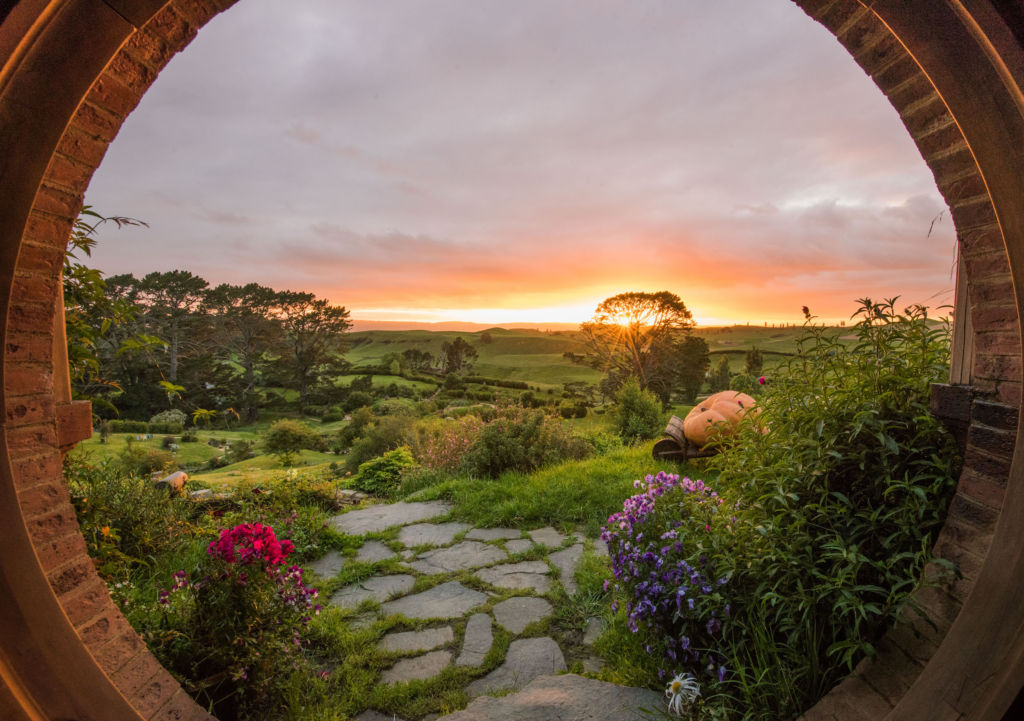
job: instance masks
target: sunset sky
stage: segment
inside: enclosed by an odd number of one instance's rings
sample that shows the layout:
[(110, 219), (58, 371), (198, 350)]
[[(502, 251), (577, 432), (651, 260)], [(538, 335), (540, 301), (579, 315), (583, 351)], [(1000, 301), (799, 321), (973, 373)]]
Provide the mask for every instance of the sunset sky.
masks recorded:
[(149, 229), (103, 230), (92, 262), (108, 274), (183, 268), (216, 283), (260, 282), (278, 289), (309, 290), (351, 309), (353, 318), (413, 321), (464, 320), (485, 323), (583, 321), (603, 298), (622, 292), (670, 290), (680, 296), (700, 323), (800, 322), (802, 304), (827, 321), (850, 317), (856, 298), (892, 296), (933, 306), (952, 303), (954, 230), (929, 172), (887, 101), (830, 34), (786, 0), (389, 0), (385, 2), (322, 0), (243, 0), (208, 25), (182, 55), (171, 61), (111, 147), (85, 198), (98, 212), (142, 218)]

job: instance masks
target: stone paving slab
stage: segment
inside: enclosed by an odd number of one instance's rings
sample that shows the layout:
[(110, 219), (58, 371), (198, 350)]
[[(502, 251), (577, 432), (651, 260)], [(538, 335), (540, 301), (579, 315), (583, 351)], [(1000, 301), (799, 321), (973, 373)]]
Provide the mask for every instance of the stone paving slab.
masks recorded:
[(331, 518), (328, 522), (335, 530), (351, 535), (359, 535), (371, 532), (380, 531), (393, 526), (404, 525), (445, 515), (451, 511), (452, 504), (442, 501), (383, 504), (355, 510)]
[(412, 589), (415, 581), (413, 576), (406, 574), (398, 575), (375, 576), (342, 588), (330, 597), (329, 604), (343, 608), (355, 608), (364, 600), (369, 599), (379, 602), (384, 601), (393, 596), (407, 592)]
[(520, 530), (511, 528), (474, 528), (464, 537), (468, 540), (474, 540), (489, 541), (511, 539), (519, 539), (523, 533)]
[(358, 550), (355, 557), (357, 561), (367, 563), (373, 563), (394, 558), (398, 555), (382, 542), (373, 540), (368, 540)]
[(518, 563), (499, 565), (479, 570), (475, 575), (485, 582), (497, 587), (511, 589), (529, 589), (539, 593), (545, 593), (551, 589), (552, 581), (548, 574), (550, 569), (547, 564), (542, 561), (526, 561)]
[(592, 617), (588, 619), (584, 632), (582, 641), (584, 645), (590, 646), (594, 644), (603, 633), (605, 629), (605, 620), (601, 617)]
[(469, 684), (465, 690), (471, 698), (488, 692), (511, 688), (520, 689), (538, 676), (565, 671), (567, 667), (561, 650), (556, 642), (548, 637), (515, 640), (510, 644), (504, 663), (489, 674)]
[(578, 585), (575, 579), (575, 572), (582, 557), (583, 547), (580, 543), (550, 554), (548, 559), (559, 569), (562, 585), (570, 596), (575, 595), (578, 590)]
[(437, 675), (450, 664), (452, 655), (449, 651), (434, 651), (417, 657), (400, 660), (391, 668), (384, 671), (380, 679), (380, 683), (387, 684), (426, 679)]
[(507, 541), (506, 540), (505, 547), (510, 553), (521, 553), (530, 550), (533, 545), (533, 541), (526, 539), (516, 539)]
[(455, 663), (458, 666), (480, 666), (483, 662), (493, 643), (492, 622), (490, 616), (484, 613), (477, 613), (470, 617), (466, 629), (462, 650)]
[(323, 556), (310, 563), (305, 564), (305, 568), (312, 571), (324, 579), (330, 579), (337, 575), (347, 562), (347, 558), (335, 550), (331, 550)]
[(487, 565), (507, 559), (507, 554), (502, 550), (494, 546), (475, 541), (464, 541), (453, 546), (429, 551), (419, 556), (418, 560), (408, 563), (409, 566), (422, 573), (430, 575), (472, 569)]
[(398, 538), (399, 542), (408, 547), (424, 545), (443, 546), (450, 544), (458, 533), (470, 528), (469, 524), (454, 522), (440, 524), (421, 523), (407, 526), (401, 529)]
[(454, 640), (454, 633), (451, 626), (446, 626), (416, 631), (399, 632), (387, 634), (377, 645), (383, 651), (400, 653), (418, 651), (428, 651), (449, 643)]
[(601, 557), (609, 557), (609, 552), (607, 544), (604, 540), (600, 539), (596, 539), (593, 541), (594, 545), (594, 553)]
[(533, 680), (520, 692), (502, 697), (481, 696), (472, 701), (467, 708), (444, 717), (446, 721), (551, 721), (558, 719), (577, 721), (649, 721), (650, 717), (639, 709), (662, 710), (664, 706), (661, 695), (651, 690), (620, 686), (571, 674), (556, 676), (541, 676)]
[(561, 534), (552, 527), (546, 527), (529, 531), (528, 534), (535, 543), (552, 548), (558, 548), (564, 544), (566, 537)]
[(493, 609), (493, 614), (496, 621), (507, 630), (515, 634), (521, 633), (529, 624), (543, 619), (551, 615), (553, 609), (550, 603), (543, 599), (532, 597), (514, 597), (496, 604)]
[(409, 618), (420, 619), (437, 618), (446, 619), (459, 618), (471, 609), (487, 601), (487, 595), (469, 588), (456, 581), (450, 581), (423, 592), (384, 603), (381, 608), (385, 615), (400, 614)]

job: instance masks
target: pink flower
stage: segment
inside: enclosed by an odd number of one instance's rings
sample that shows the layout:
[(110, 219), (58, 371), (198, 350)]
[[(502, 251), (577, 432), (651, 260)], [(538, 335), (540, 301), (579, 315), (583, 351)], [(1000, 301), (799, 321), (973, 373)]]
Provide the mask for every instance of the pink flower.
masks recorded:
[(765, 385), (766, 381), (766, 380), (764, 376), (762, 376), (758, 378), (758, 381), (759, 385)]

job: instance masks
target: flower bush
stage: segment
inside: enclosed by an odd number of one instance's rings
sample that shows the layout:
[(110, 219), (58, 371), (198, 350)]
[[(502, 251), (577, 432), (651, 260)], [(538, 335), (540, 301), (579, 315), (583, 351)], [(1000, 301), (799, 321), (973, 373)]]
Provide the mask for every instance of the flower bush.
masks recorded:
[[(723, 625), (729, 622), (731, 611), (727, 588), (733, 572), (729, 553), (734, 549), (737, 519), (723, 498), (701, 481), (662, 472), (634, 483), (641, 492), (625, 501), (623, 511), (610, 516), (601, 537), (608, 544), (613, 572), (615, 590), (623, 592), (628, 628), (634, 633), (642, 632), (647, 640), (645, 651), (662, 659), (659, 679), (686, 673), (698, 682), (713, 684), (723, 681), (727, 671), (721, 645)], [(612, 612), (619, 609), (616, 600)]]
[(208, 543), (206, 555), (191, 572), (182, 570), (173, 573), (170, 586), (159, 591), (157, 603), (162, 618), (147, 632), (150, 648), (201, 704), (211, 706), (220, 719), (254, 718), (283, 703), (282, 681), (295, 669), (304, 668), (312, 674), (311, 660), (305, 657), (302, 629), (321, 610), (315, 589), (304, 584), (301, 567), (285, 563), (295, 548), (288, 539), (278, 539), (272, 527), (259, 523), (245, 523), (221, 530), (217, 538)]

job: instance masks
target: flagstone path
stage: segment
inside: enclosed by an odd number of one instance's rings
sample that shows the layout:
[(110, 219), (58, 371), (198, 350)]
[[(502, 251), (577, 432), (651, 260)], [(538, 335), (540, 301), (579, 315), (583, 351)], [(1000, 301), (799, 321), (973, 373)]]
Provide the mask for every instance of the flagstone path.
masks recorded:
[[(380, 618), (396, 615), (432, 625), (418, 630), (387, 633), (378, 642), (379, 650), (404, 656), (382, 672), (378, 684), (390, 684), (432, 678), (450, 666), (481, 669), (481, 675), (467, 683), (466, 693), (476, 701), (448, 718), (464, 720), (516, 718), (531, 719), (562, 718), (631, 720), (641, 718), (636, 707), (657, 708), (661, 700), (654, 692), (627, 688), (569, 674), (554, 676), (568, 669), (562, 647), (545, 630), (544, 621), (553, 615), (558, 585), (570, 596), (577, 592), (575, 574), (587, 541), (580, 533), (565, 535), (550, 527), (537, 529), (481, 528), (444, 520), (452, 506), (442, 501), (372, 505), (347, 512), (329, 519), (330, 526), (353, 537), (400, 526), (395, 541), (365, 540), (353, 559), (364, 563), (389, 562), (381, 573), (334, 590), (328, 603), (352, 611), (368, 600), (379, 603), (377, 610), (351, 619), (363, 627)], [(351, 560), (333, 550), (306, 567), (325, 581), (338, 575)], [(501, 663), (484, 675), (482, 667), (493, 645), (497, 628), (511, 638)], [(603, 628), (601, 619), (590, 619), (584, 641), (591, 646)], [(360, 721), (390, 718), (370, 708), (356, 718)], [(582, 660), (586, 671), (600, 670), (600, 659), (592, 655)], [(605, 545), (599, 541), (591, 541), (594, 553), (608, 555)], [(484, 694), (522, 690), (496, 699)], [(467, 573), (479, 580), (464, 586)], [(528, 554), (526, 561), (514, 554)]]

